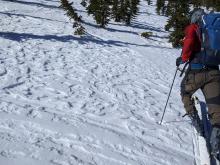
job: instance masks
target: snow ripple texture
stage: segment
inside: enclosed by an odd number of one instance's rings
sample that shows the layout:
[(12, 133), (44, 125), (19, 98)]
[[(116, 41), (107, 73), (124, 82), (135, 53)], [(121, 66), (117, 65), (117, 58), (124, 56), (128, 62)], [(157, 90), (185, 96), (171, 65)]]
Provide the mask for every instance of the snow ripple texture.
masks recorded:
[[(155, 14), (155, 1), (152, 6), (147, 6), (145, 1), (141, 1), (140, 12), (137, 18), (129, 27), (111, 22), (106, 29), (98, 29), (91, 18), (80, 5), (80, 0), (73, 1), (76, 7), (81, 15), (85, 16), (87, 35), (83, 37), (72, 36), (73, 30), (68, 18), (64, 15), (64, 11), (59, 8), (59, 0), (34, 0), (30, 1), (24, 0), (0, 0), (0, 7), (0, 107), (0, 165), (132, 165), (179, 165), (183, 164), (192, 165), (196, 162), (193, 135), (193, 131), (188, 120), (181, 117), (184, 112), (179, 93), (179, 78), (175, 83), (163, 126), (158, 125), (175, 70), (175, 58), (180, 55), (180, 50), (173, 49), (167, 41), (168, 33), (163, 30), (167, 18)], [(153, 31), (153, 37), (144, 40), (139, 34), (145, 31)]]

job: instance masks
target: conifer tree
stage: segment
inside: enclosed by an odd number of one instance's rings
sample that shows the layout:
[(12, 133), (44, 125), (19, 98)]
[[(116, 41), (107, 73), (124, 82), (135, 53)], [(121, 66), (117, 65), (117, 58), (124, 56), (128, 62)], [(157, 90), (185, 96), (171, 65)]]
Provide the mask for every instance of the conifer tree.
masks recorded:
[(203, 0), (205, 5), (207, 9), (211, 9), (209, 8), (214, 9), (214, 11), (220, 11), (220, 1), (218, 0)]
[(160, 14), (164, 15), (165, 13), (164, 14), (165, 10), (164, 12), (165, 6), (165, 0), (157, 0), (156, 7), (157, 5), (156, 12), (157, 10), (157, 14), (162, 15)]
[(159, 14), (163, 14), (162, 10), (164, 10), (165, 15), (169, 17), (168, 22), (165, 27), (165, 30), (170, 31), (168, 30), (172, 30), (169, 37), (169, 41), (173, 44), (174, 47), (179, 47), (181, 44), (180, 40), (184, 37), (184, 31), (185, 27), (189, 24), (190, 7), (205, 7), (210, 10), (214, 9), (216, 11), (220, 11), (220, 0), (157, 0), (157, 13)]
[(61, 6), (59, 7), (61, 7), (66, 11), (66, 15), (71, 19), (69, 20), (74, 20), (73, 27), (74, 28), (76, 28), (76, 31), (73, 33), (76, 35), (83, 35), (85, 33), (85, 29), (81, 24), (82, 20), (80, 15), (79, 17), (78, 14), (77, 15), (75, 8), (71, 5), (74, 3), (69, 3), (68, 0), (60, 0)]
[(215, 4), (216, 8), (215, 6), (216, 11), (220, 12), (220, 1), (218, 1), (216, 0), (216, 6)]
[(150, 5), (152, 4), (152, 0), (146, 0), (149, 6)]
[(119, 0), (119, 7), (118, 11), (119, 9), (119, 14), (121, 18), (120, 17), (120, 22), (124, 22), (125, 20), (126, 13), (126, 9), (125, 2), (127, 0)]
[(138, 6), (140, 2), (140, 0), (81, 0), (84, 5), (85, 1), (87, 2), (87, 13), (93, 15), (94, 18), (97, 24), (98, 24), (102, 27), (105, 27), (108, 23), (110, 19), (111, 18), (112, 18), (116, 21), (114, 22), (123, 22), (127, 24), (128, 26), (131, 22), (131, 20), (135, 18), (138, 12)]
[(124, 20), (127, 26), (128, 25), (131, 23), (132, 16), (131, 5), (130, 0), (125, 0), (124, 9)]
[(168, 22), (168, 23), (165, 28), (167, 30), (173, 29), (169, 37), (169, 41), (171, 42), (174, 47), (178, 47), (181, 46), (181, 39), (183, 39), (184, 35), (184, 30), (187, 24), (188, 26), (189, 22), (189, 17), (188, 19), (189, 11), (189, 3), (187, 0), (183, 1), (177, 1), (175, 2), (170, 0), (169, 12), (170, 16)]
[(73, 7), (72, 6), (73, 3), (69, 3), (68, 0), (60, 0), (61, 4), (61, 6), (59, 7), (61, 7), (66, 11), (66, 15), (70, 17), (70, 19), (72, 19), (76, 21), (81, 22), (81, 17), (79, 16), (78, 15), (76, 12), (75, 8)]
[(191, 3), (189, 3), (193, 5), (193, 7), (199, 7), (204, 6), (203, 2), (205, 1), (199, 0), (191, 0)]
[(87, 0), (82, 0), (80, 4), (84, 7), (88, 6), (87, 5)]
[(88, 14), (94, 15), (93, 16), (94, 18), (97, 24), (98, 24), (102, 27), (104, 28), (108, 23), (110, 19), (111, 9), (110, 10), (111, 1), (109, 0), (90, 0), (89, 4), (87, 8)]
[(130, 25), (131, 21), (131, 20), (135, 18), (137, 14), (139, 9), (138, 6), (140, 2), (140, 0), (125, 0), (124, 8), (123, 10), (125, 15), (123, 15), (123, 19), (126, 24), (129, 25)]
[(140, 2), (140, 0), (113, 0), (112, 7), (112, 18), (114, 18), (116, 22), (125, 22), (128, 26), (131, 22), (131, 20), (135, 18), (138, 12), (138, 6)]
[[(139, 10), (138, 6), (140, 2), (140, 0), (131, 0), (131, 10), (133, 17), (133, 18), (137, 15)], [(151, 1), (150, 0), (150, 2), (151, 2)]]
[(169, 17), (170, 16), (175, 12), (175, 3), (177, 3), (173, 0), (168, 0), (166, 7), (165, 14), (165, 15)]
[(126, 4), (127, 0), (113, 0), (112, 12), (112, 16), (115, 20), (117, 22), (125, 22), (126, 18), (127, 13), (128, 15), (127, 10), (128, 6), (126, 6)]
[(116, 19), (115, 20), (115, 22), (120, 22), (122, 17), (121, 18), (120, 9), (120, 2), (119, 4), (120, 0), (113, 0), (112, 3), (112, 18)]

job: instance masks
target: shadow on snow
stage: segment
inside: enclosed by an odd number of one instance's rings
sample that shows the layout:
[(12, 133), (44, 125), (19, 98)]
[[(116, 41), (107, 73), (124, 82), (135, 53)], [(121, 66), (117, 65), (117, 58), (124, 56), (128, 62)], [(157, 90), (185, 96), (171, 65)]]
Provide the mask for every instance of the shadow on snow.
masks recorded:
[[(126, 30), (121, 30), (108, 27), (106, 27), (105, 30), (112, 32), (117, 32), (128, 33), (137, 35), (139, 33), (135, 32)], [(87, 22), (83, 21), (83, 24), (93, 27), (98, 28), (102, 28), (98, 25)]]
[(28, 17), (32, 18), (45, 20), (50, 21), (59, 22), (66, 23), (68, 22), (63, 21), (55, 20), (47, 18), (40, 17), (28, 15), (26, 14), (20, 14), (12, 13), (4, 12), (0, 12), (0, 14), (9, 16), (10, 17), (14, 16), (23, 17), (23, 18)]
[(127, 45), (131, 45), (145, 47), (152, 47), (157, 48), (172, 49), (168, 47), (156, 46), (154, 45), (138, 44), (126, 42), (111, 40), (104, 40), (93, 36), (89, 34), (85, 35), (87, 36), (77, 37), (70, 35), (59, 36), (55, 35), (38, 35), (29, 33), (25, 33), (7, 32), (0, 32), (0, 37), (14, 41), (21, 42), (27, 40), (33, 39), (42, 40), (57, 41), (62, 42), (66, 42), (77, 41), (81, 44), (86, 44), (90, 42), (97, 43), (95, 44), (106, 46), (122, 46), (126, 47)]
[(58, 6), (48, 5), (35, 2), (29, 2), (17, 0), (1, 0), (4, 1), (9, 2), (18, 3), (26, 5), (30, 5), (35, 6), (49, 8), (60, 8)]
[(164, 29), (160, 28), (159, 28), (145, 24), (135, 21), (131, 21), (133, 22), (129, 25), (120, 24), (114, 23), (108, 23), (110, 24), (120, 26), (130, 27), (138, 29), (145, 30), (145, 31), (148, 30), (153, 31), (166, 33), (166, 31)]

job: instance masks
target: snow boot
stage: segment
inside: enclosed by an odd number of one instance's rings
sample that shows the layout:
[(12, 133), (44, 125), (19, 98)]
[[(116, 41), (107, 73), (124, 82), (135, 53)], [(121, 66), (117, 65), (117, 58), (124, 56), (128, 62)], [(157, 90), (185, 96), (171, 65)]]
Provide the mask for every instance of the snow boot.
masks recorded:
[(217, 158), (219, 158), (219, 156), (220, 152), (219, 154), (220, 146), (220, 127), (213, 127), (210, 139), (211, 149), (211, 154)]

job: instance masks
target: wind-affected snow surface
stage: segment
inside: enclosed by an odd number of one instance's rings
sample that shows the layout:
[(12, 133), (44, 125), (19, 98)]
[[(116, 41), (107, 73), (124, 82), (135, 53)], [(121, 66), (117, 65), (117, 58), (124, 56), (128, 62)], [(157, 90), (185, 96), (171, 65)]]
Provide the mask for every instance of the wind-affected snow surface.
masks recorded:
[[(180, 78), (177, 77), (167, 110), (163, 125), (157, 124), (160, 120), (175, 71), (175, 58), (180, 55), (180, 50), (173, 49), (168, 42), (168, 33), (163, 30), (167, 17), (159, 16), (155, 13), (155, 5), (148, 6), (145, 1), (141, 2), (139, 15), (131, 26), (111, 22), (106, 29), (97, 28), (93, 20), (80, 5), (80, 0), (73, 1), (75, 6), (86, 22), (85, 26), (88, 34), (83, 37), (73, 36), (72, 26), (64, 11), (57, 7), (60, 5), (58, 0), (0, 0), (0, 7), (0, 124), (0, 165), (180, 165), (184, 164), (191, 165), (198, 161), (194, 133), (188, 118), (181, 117), (184, 112), (179, 90)], [(144, 39), (139, 34), (145, 31), (153, 31), (153, 36), (149, 39)]]

